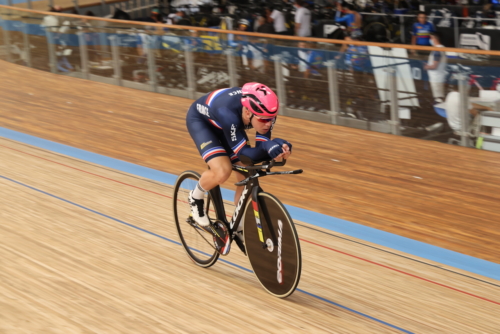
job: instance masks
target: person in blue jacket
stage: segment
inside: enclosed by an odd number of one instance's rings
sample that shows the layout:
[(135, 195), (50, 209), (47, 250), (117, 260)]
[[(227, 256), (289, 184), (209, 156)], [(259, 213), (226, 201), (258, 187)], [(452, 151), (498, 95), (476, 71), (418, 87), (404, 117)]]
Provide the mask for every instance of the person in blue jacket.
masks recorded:
[(427, 17), (425, 12), (419, 12), (417, 18), (417, 22), (413, 24), (412, 31), (411, 30), (412, 35), (412, 39), (411, 44), (414, 45), (427, 46), (431, 46), (430, 39), (431, 34), (436, 32), (434, 25), (430, 22), (427, 21)]
[[(336, 14), (335, 21), (339, 23), (345, 23), (347, 26), (348, 37), (354, 38), (358, 38), (362, 36), (361, 26), (362, 24), (362, 17), (358, 12), (354, 10), (354, 5), (347, 3), (343, 3), (337, 2), (337, 9)], [(342, 14), (344, 11), (345, 15), (343, 17)]]

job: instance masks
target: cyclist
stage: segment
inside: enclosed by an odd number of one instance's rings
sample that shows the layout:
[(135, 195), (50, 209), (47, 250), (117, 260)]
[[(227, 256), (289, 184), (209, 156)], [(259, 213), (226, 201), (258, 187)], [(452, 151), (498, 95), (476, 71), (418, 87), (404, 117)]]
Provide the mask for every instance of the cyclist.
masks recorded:
[[(260, 83), (251, 82), (239, 87), (221, 89), (211, 92), (195, 101), (188, 110), (186, 121), (188, 130), (202, 157), (209, 167), (202, 175), (195, 189), (190, 192), (189, 198), (193, 219), (202, 227), (208, 227), (210, 222), (204, 210), (204, 193), (225, 182), (232, 173), (232, 164), (244, 165), (239, 160), (239, 155), (244, 155), (256, 162), (271, 159), (279, 160), (290, 156), (292, 147), (291, 143), (279, 138), (271, 139), (271, 132), (276, 120), (279, 104), (276, 94), (268, 87)], [(255, 147), (250, 147), (245, 130), (255, 128), (257, 133)], [(237, 203), (244, 187), (239, 185), (235, 193), (235, 203)], [(242, 181), (244, 177), (241, 173), (236, 173), (238, 181)]]

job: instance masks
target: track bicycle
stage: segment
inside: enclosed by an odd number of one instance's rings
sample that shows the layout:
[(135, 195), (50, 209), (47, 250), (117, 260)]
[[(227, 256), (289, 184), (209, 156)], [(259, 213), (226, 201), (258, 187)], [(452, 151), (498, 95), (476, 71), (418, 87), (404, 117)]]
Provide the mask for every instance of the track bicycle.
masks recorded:
[[(259, 184), (258, 178), (271, 175), (296, 174), (302, 173), (302, 169), (289, 171), (271, 172), (271, 168), (285, 165), (286, 161), (281, 162), (267, 161), (255, 166), (248, 158), (241, 157), (242, 162), (248, 166), (233, 165), (232, 169), (247, 177), (242, 181), (235, 184), (239, 186), (245, 186), (230, 221), (227, 218), (220, 187), (218, 186), (205, 195), (205, 211), (211, 222), (212, 234), (200, 227), (192, 218), (188, 200), (189, 192), (195, 187), (199, 180), (200, 174), (194, 171), (185, 171), (177, 179), (174, 187), (173, 204), (173, 212), (177, 229), (182, 245), (190, 259), (198, 266), (207, 268), (215, 264), (220, 255), (227, 255), (230, 250), (230, 246), (234, 240), (242, 252), (247, 256), (254, 273), (265, 290), (276, 297), (283, 298), (287, 297), (293, 293), (299, 283), (302, 263), (299, 239), (292, 219), (283, 204), (273, 195), (263, 191)], [(243, 236), (238, 235), (238, 226), (243, 223)]]

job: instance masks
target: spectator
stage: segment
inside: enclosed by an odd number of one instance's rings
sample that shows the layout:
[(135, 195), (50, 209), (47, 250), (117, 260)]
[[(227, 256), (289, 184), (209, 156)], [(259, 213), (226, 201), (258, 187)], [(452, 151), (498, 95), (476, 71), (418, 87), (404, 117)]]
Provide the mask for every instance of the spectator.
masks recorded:
[[(365, 45), (348, 45), (345, 55), (345, 64), (347, 68), (351, 73), (358, 72), (364, 74), (368, 72), (371, 67), (371, 63), (369, 57), (368, 47)], [(362, 85), (364, 82), (358, 82), (356, 83)], [(355, 41), (359, 39), (357, 39), (351, 39)], [(367, 78), (363, 77), (363, 81)]]
[[(461, 103), (460, 92), (454, 91), (449, 93), (446, 97), (445, 103), (446, 115), (449, 126), (456, 132), (461, 131)], [(478, 114), (478, 110), (474, 108), (470, 102), (469, 103), (468, 109), (470, 114), (470, 118)]]
[[(462, 122), (463, 118), (461, 108), (461, 96), (459, 92), (455, 90), (448, 93), (444, 103), (444, 107), (446, 111), (446, 115), (447, 121), (450, 127), (454, 130), (456, 135), (459, 135), (459, 132), (461, 132)], [(467, 126), (468, 131), (470, 132), (471, 127), (474, 127), (473, 123), (478, 120), (477, 116), (480, 111), (489, 110), (494, 110), (491, 108), (479, 104), (471, 103), (469, 99), (467, 110), (468, 110), (468, 117), (466, 118)], [(449, 82), (454, 86), (458, 85), (457, 78), (453, 75)]]
[[(346, 113), (354, 113), (358, 115), (358, 117), (363, 118), (363, 112), (370, 110), (372, 107), (370, 104), (370, 91), (365, 88), (373, 85), (373, 77), (368, 75), (372, 69), (367, 45), (363, 45), (343, 44), (340, 52), (346, 52), (343, 54), (346, 71), (343, 78), (343, 84), (339, 93), (346, 99)], [(359, 41), (359, 38), (346, 37), (345, 40)], [(342, 58), (342, 53), (335, 58), (338, 59)]]
[(257, 20), (257, 24), (258, 26), (256, 30), (257, 32), (262, 33), (272, 34), (276, 32), (275, 31), (273, 24), (269, 22), (267, 22), (265, 17), (261, 16), (259, 16)]
[[(163, 17), (161, 14), (159, 9), (158, 8), (155, 8), (151, 9), (150, 17), (144, 17), (140, 19), (136, 20), (139, 21), (146, 22), (159, 23), (163, 23)], [(116, 14), (120, 9), (117, 9), (115, 12), (115, 16)]]
[(318, 70), (322, 67), (323, 59), (322, 54), (317, 51), (310, 48), (310, 44), (306, 42), (299, 42), (298, 45), (299, 50), (297, 52), (299, 60), (298, 67), (299, 72), (303, 73), (304, 78), (309, 78), (311, 74), (315, 76), (319, 76), (320, 74)]
[[(115, 8), (114, 10), (113, 19), (122, 20), (131, 20), (131, 18), (129, 14), (122, 10), (118, 8)], [(94, 16), (92, 12), (91, 11), (93, 17)]]
[[(67, 48), (68, 41), (68, 37), (67, 32), (69, 31), (70, 21), (63, 21), (62, 26), (59, 21), (59, 16), (51, 15), (46, 15), (43, 20), (41, 26), (52, 33), (53, 41), (56, 46), (56, 59), (57, 57), (56, 68), (61, 72), (67, 72), (75, 70), (68, 60), (67, 57), (71, 55), (72, 51), (71, 49)], [(50, 12), (61, 12), (62, 10), (61, 6), (55, 6), (50, 8)]]
[(311, 36), (311, 13), (308, 9), (304, 7), (304, 0), (296, 0), (294, 3), (294, 7), (296, 8), (295, 17), (295, 35), (302, 37), (307, 37)]
[(151, 12), (151, 16), (150, 17), (151, 21), (148, 22), (160, 23), (163, 23), (163, 19), (159, 9), (157, 8), (153, 8)]
[(275, 33), (283, 35), (287, 34), (287, 29), (285, 23), (285, 18), (282, 12), (275, 8), (271, 11), (271, 9), (270, 8), (266, 8), (266, 13), (268, 21), (268, 22), (272, 23), (274, 27)]
[[(446, 69), (447, 63), (447, 57), (445, 51), (432, 51), (429, 56), (428, 62), (424, 67), (428, 72), (429, 80), (433, 96), (435, 103), (440, 103), (444, 101), (444, 89), (446, 78), (447, 73)], [(430, 37), (430, 44), (436, 47), (444, 47), (440, 42), (437, 33), (432, 33)]]
[(245, 19), (240, 19), (238, 22), (238, 26), (237, 30), (242, 31), (248, 31), (249, 29), (250, 24), (249, 20)]
[(137, 19), (137, 21), (150, 22), (156, 23), (158, 20), (158, 16), (160, 13), (161, 12), (157, 9), (159, 8), (153, 8), (151, 11), (150, 15), (148, 17), (144, 17), (139, 19)]
[(261, 41), (253, 37), (251, 37), (249, 42), (243, 45), (242, 54), (242, 58), (243, 64), (246, 68), (251, 70), (253, 76), (257, 73), (265, 73), (265, 55), (267, 54), (267, 50), (265, 40)]
[[(50, 31), (55, 32), (58, 30), (55, 28), (59, 26), (59, 21), (58, 16), (52, 15), (48, 15), (44, 17), (42, 21), (41, 26), (49, 30)], [(60, 6), (51, 7), (49, 11), (52, 12), (60, 12)], [(59, 11), (55, 9), (57, 8), (56, 7), (59, 7)]]
[(419, 12), (417, 18), (418, 22), (414, 23), (412, 29), (412, 38), (411, 45), (431, 46), (430, 41), (430, 35), (436, 31), (434, 25), (427, 21), (427, 17), (425, 12)]
[[(348, 36), (354, 38), (358, 38), (362, 36), (361, 26), (362, 24), (362, 18), (360, 14), (354, 10), (354, 6), (351, 4), (345, 2), (341, 5), (339, 1), (337, 4), (337, 9), (335, 21), (339, 23), (345, 23), (347, 26)], [(342, 12), (347, 13), (342, 18), (341, 15)]]
[(177, 25), (181, 25), (190, 26), (191, 24), (190, 20), (187, 17), (185, 12), (183, 11), (178, 11), (176, 14), (175, 18), (174, 16), (174, 23)]

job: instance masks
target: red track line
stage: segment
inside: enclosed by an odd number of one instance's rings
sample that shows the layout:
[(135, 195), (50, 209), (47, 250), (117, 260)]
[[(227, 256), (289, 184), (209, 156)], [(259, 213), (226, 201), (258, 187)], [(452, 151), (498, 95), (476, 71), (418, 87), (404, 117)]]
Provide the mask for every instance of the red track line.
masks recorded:
[[(35, 155), (19, 150), (9, 147), (0, 144), (1, 147), (7, 148), (21, 153), (41, 159), (47, 161), (76, 170), (85, 173), (105, 179), (111, 181), (124, 185), (132, 187), (141, 190), (145, 191), (164, 197), (169, 198), (173, 198), (171, 196), (165, 195), (152, 191), (139, 187), (126, 183), (120, 181), (105, 177), (101, 175), (93, 173), (80, 169), (61, 163), (48, 159)], [(231, 217), (232, 216), (226, 215), (227, 217)], [(215, 212), (214, 210), (210, 210), (210, 211)], [(188, 202), (183, 202), (186, 203)]]
[[(493, 301), (480, 296), (475, 295), (462, 290), (457, 289), (425, 278), (402, 271), (379, 263), (366, 259), (344, 252), (319, 244), (300, 238), (300, 240), (335, 252), (343, 254), (366, 262), (391, 270), (431, 283), (474, 297), (486, 301), (499, 305), (500, 305), (500, 302)], [(0, 144), (0, 146), (6, 148), (28, 155), (63, 166), (98, 177), (124, 185), (149, 192), (158, 195), (169, 198), (173, 197), (154, 192), (140, 187), (135, 186), (119, 181), (80, 169), (32, 154), (9, 147)]]
[(161, 196), (169, 198), (173, 198), (170, 196), (164, 195), (159, 193), (142, 188), (132, 185), (116, 180), (109, 178), (80, 169), (67, 165), (48, 159), (35, 155), (25, 152), (9, 147), (0, 144), (1, 147), (7, 148), (24, 154), (39, 158), (40, 159), (54, 163), (60, 165), (79, 171), (95, 176), (108, 180), (124, 185), (130, 186), (131, 187), (142, 190)]
[(435, 284), (446, 288), (478, 298), (495, 304), (500, 305), (500, 302), (493, 301), (480, 296), (475, 295), (462, 290), (457, 289), (428, 279), (412, 274), (390, 267), (373, 261), (356, 256), (345, 252), (341, 251), (319, 244), (300, 238), (300, 240), (320, 247), (339, 253), (373, 264), (384, 268), (398, 272), (403, 274)]

